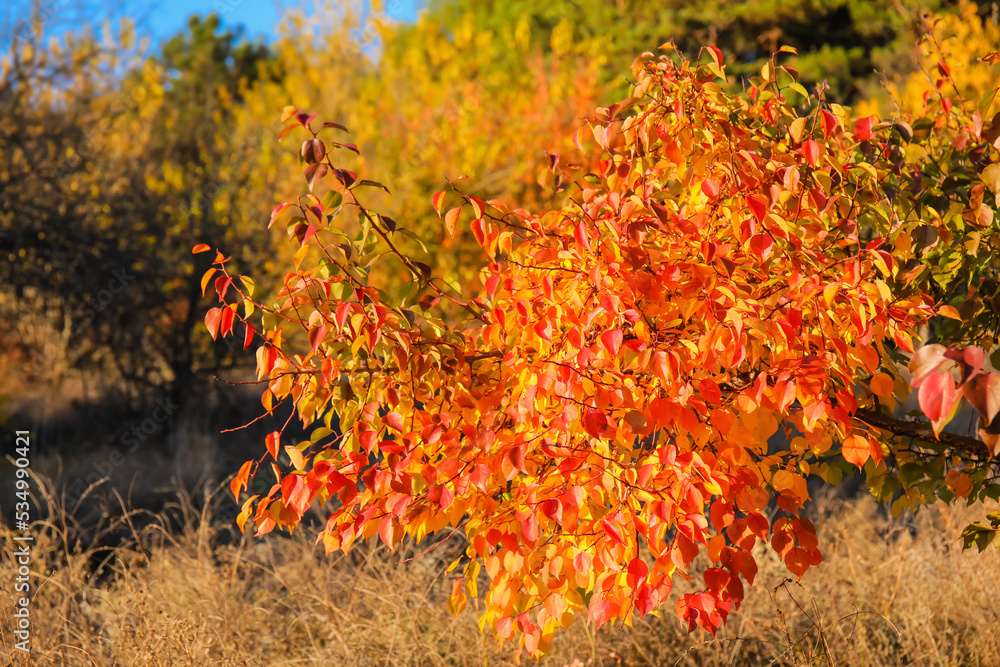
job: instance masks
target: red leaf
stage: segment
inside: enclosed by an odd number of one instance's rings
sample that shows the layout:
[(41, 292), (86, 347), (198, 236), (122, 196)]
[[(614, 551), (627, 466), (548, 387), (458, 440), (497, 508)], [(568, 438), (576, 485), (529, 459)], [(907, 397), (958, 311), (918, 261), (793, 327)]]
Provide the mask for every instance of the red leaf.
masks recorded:
[(329, 172), (329, 167), (324, 163), (316, 163), (308, 166), (304, 171), (304, 175), (307, 181), (309, 191), (312, 192), (317, 182)]
[(723, 63), (723, 56), (721, 50), (714, 46), (708, 46), (704, 49), (708, 50), (711, 56), (715, 62), (717, 66), (722, 67)]
[(253, 461), (248, 461), (243, 464), (238, 473), (231, 482), (230, 487), (234, 497), (238, 500), (240, 491), (244, 488), (246, 488), (252, 467)]
[(440, 217), (441, 214), (441, 205), (446, 194), (446, 191), (442, 191), (433, 195), (432, 199), (432, 203), (433, 207)]
[(957, 395), (955, 383), (950, 373), (944, 372), (930, 374), (921, 385), (918, 394), (918, 402), (922, 411), (931, 421), (936, 432), (940, 430), (938, 425), (949, 415), (955, 402)]
[(574, 233), (577, 244), (584, 248), (585, 251), (590, 252), (591, 248), (590, 241), (585, 228), (583, 220), (577, 222)]
[(394, 430), (402, 432), (404, 427), (403, 416), (398, 412), (389, 412), (384, 418), (384, 423)]
[(666, 385), (670, 383), (672, 375), (668, 359), (667, 353), (663, 351), (656, 351), (653, 355), (652, 361), (653, 365), (653, 372), (662, 383)]
[(955, 349), (948, 349), (945, 354), (946, 358), (953, 360), (962, 365), (962, 383), (966, 381), (972, 376), (979, 373), (985, 358), (985, 354), (983, 350), (977, 346), (968, 346), (961, 350)]
[(822, 109), (821, 114), (821, 121), (824, 132), (824, 134), (828, 137), (835, 133), (838, 128), (838, 122), (835, 116), (830, 112)]
[(640, 584), (645, 582), (648, 572), (648, 566), (641, 558), (637, 557), (631, 560), (628, 566), (627, 584), (635, 590)]
[(270, 228), (282, 212), (292, 204), (286, 203), (282, 203), (273, 209), (268, 226)]
[(670, 215), (666, 208), (661, 205), (652, 202), (651, 207), (654, 213), (659, 220), (662, 224), (666, 225), (670, 223)]
[(750, 251), (759, 262), (763, 263), (771, 255), (773, 247), (773, 241), (769, 234), (755, 234), (749, 238), (749, 247)]
[(543, 514), (550, 519), (560, 524), (562, 523), (562, 512), (563, 510), (561, 502), (557, 499), (547, 499), (540, 504), (540, 508)]
[(718, 199), (720, 192), (720, 186), (713, 180), (709, 178), (702, 181), (701, 190), (709, 199), (714, 200)]
[(516, 470), (522, 472), (526, 472), (523, 448), (519, 446), (514, 446), (508, 453), (508, 459)]
[(606, 519), (602, 519), (602, 526), (604, 531), (611, 540), (620, 545), (624, 545), (625, 541), (620, 530), (616, 524)]
[(220, 333), (222, 337), (227, 337), (232, 330), (235, 318), (235, 312), (233, 308), (225, 307), (222, 311), (220, 326)]
[(794, 402), (796, 394), (796, 385), (794, 380), (784, 380), (776, 383), (773, 390), (774, 399), (778, 402), (778, 409), (783, 412)]
[(766, 212), (767, 205), (764, 199), (755, 195), (753, 196), (747, 197), (746, 202), (752, 213), (759, 223), (762, 220)]
[(621, 330), (617, 329), (605, 332), (601, 337), (602, 342), (606, 348), (613, 356), (617, 356), (623, 340), (623, 334)]
[(339, 331), (343, 333), (346, 320), (352, 305), (350, 302), (343, 302), (338, 305), (335, 311), (334, 319)]
[(704, 573), (703, 578), (706, 584), (711, 591), (716, 594), (720, 593), (729, 583), (731, 576), (729, 572), (721, 568), (709, 568)]
[(635, 606), (639, 613), (642, 618), (655, 608), (658, 602), (658, 596), (655, 589), (646, 583), (642, 583), (636, 591), (635, 602)]
[(194, 246), (192, 250), (192, 254), (196, 254), (208, 251), (211, 249), (209, 245), (201, 243), (203, 244), (198, 244)]
[(964, 385), (963, 392), (966, 399), (980, 413), (984, 424), (991, 424), (1000, 409), (1000, 376), (996, 373), (983, 373), (975, 376)]
[(588, 623), (592, 621), (597, 629), (612, 618), (617, 616), (620, 610), (620, 606), (614, 602), (600, 599), (596, 593), (591, 600), (588, 612)]
[(819, 161), (819, 144), (815, 141), (810, 139), (802, 143), (801, 152), (811, 166), (816, 167)]
[(817, 400), (803, 407), (802, 413), (806, 420), (807, 427), (813, 424), (823, 417), (826, 413), (826, 403), (822, 400)]
[(228, 287), (232, 284), (232, 279), (230, 276), (220, 275), (215, 280), (214, 286), (220, 301), (224, 300), (225, 295), (228, 291)]
[(482, 218), (485, 211), (485, 206), (484, 202), (480, 199), (471, 195), (469, 199), (473, 209), (476, 218)]
[(486, 280), (485, 285), (487, 292), (491, 298), (495, 295), (496, 289), (500, 281), (500, 275), (492, 275)]
[(309, 330), (308, 337), (313, 353), (317, 352), (319, 346), (324, 339), (328, 331), (328, 327), (325, 324)]
[(854, 126), (854, 133), (860, 141), (870, 141), (873, 135), (872, 133), (872, 129), (874, 122), (874, 115), (857, 120)]
[(896, 330), (893, 335), (894, 342), (903, 350), (910, 353), (913, 353), (912, 341), (909, 335), (905, 331)]
[(808, 553), (802, 548), (796, 547), (791, 549), (785, 557), (785, 564), (789, 571), (801, 578), (810, 566), (810, 558)]
[(603, 436), (608, 426), (608, 421), (604, 413), (596, 409), (590, 408), (585, 412), (584, 419), (584, 427), (588, 434), (595, 438), (599, 438)]
[(537, 519), (534, 514), (529, 514), (522, 522), (522, 537), (526, 543), (531, 544), (537, 541), (539, 536)]
[(485, 249), (486, 240), (486, 236), (483, 224), (483, 220), (480, 218), (476, 218), (471, 221), (470, 226), (478, 245)]
[(495, 628), (496, 634), (501, 637), (509, 639), (513, 634), (513, 623), (511, 617), (504, 617), (497, 620)]
[[(396, 540), (398, 532), (398, 523), (393, 516), (387, 514), (379, 523), (378, 532), (380, 537), (387, 547), (392, 551), (393, 545)], [(460, 583), (460, 580), (456, 580), (456, 583)]]
[(308, 128), (309, 123), (316, 117), (317, 113), (309, 114), (302, 112), (304, 113), (298, 113), (295, 117), (297, 122), (302, 126)]

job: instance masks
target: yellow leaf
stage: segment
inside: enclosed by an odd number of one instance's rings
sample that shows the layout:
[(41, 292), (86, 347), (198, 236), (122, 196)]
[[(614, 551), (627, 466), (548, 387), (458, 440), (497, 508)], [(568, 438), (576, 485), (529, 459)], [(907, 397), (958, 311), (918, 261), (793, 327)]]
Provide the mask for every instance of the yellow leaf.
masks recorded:
[(830, 283), (823, 289), (823, 297), (828, 309), (832, 307), (833, 301), (839, 290), (839, 283)]
[(806, 118), (798, 118), (790, 124), (789, 132), (793, 140), (798, 143), (802, 141), (803, 136), (807, 120)]
[(996, 195), (1000, 194), (1000, 164), (996, 163), (992, 163), (985, 168), (982, 173), (981, 176), (983, 183)]

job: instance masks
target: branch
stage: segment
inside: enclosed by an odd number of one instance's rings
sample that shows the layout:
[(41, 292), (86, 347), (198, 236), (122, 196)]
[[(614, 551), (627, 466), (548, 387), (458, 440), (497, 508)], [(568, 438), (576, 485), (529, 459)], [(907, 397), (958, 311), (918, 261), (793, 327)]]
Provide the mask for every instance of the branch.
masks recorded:
[(872, 426), (899, 436), (908, 436), (920, 440), (930, 442), (938, 442), (953, 449), (990, 460), (990, 452), (985, 443), (979, 439), (947, 432), (943, 432), (936, 436), (931, 428), (920, 423), (896, 419), (872, 410), (860, 409), (855, 414), (855, 419), (867, 425)]

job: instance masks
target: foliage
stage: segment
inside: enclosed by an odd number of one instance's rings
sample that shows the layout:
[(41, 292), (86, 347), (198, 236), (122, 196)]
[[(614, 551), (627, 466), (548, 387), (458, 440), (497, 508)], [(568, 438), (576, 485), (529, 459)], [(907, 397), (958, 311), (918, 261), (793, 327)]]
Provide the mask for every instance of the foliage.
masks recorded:
[[(108, 51), (86, 32), (41, 49), (40, 39), (14, 39), (3, 63), (0, 100), (5, 121), (0, 136), (0, 189), (3, 198), (0, 213), (0, 246), (6, 259), (0, 272), (3, 289), (0, 298), (4, 318), (20, 325), (37, 312), (57, 308), (55, 338), (105, 341), (120, 348), (113, 362), (139, 370), (144, 368), (147, 354), (130, 334), (136, 330), (125, 325), (138, 302), (136, 286), (117, 299), (105, 299), (105, 294), (122, 292), (128, 280), (116, 279), (115, 271), (129, 275), (132, 261), (118, 234), (109, 232), (109, 219), (135, 210), (130, 199), (131, 174), (123, 161), (114, 159), (105, 148), (110, 137), (133, 107), (160, 78), (155, 67), (139, 71), (132, 88), (118, 95), (115, 82), (106, 72), (133, 65), (135, 45), (131, 28), (125, 24), (116, 35), (117, 51)], [(74, 345), (70, 354), (38, 360), (39, 372), (102, 361), (103, 346)], [(33, 376), (29, 362), (22, 373)]]
[(738, 80), (755, 75), (779, 44), (794, 47), (801, 54), (792, 63), (799, 71), (799, 82), (808, 87), (822, 82), (830, 87), (829, 98), (840, 103), (853, 103), (878, 91), (880, 74), (905, 76), (914, 68), (908, 56), (920, 28), (923, 15), (928, 12), (949, 12), (951, 3), (939, 0), (807, 0), (747, 2), (716, 0), (695, 3), (672, 0), (665, 2), (575, 2), (564, 0), (548, 3), (521, 1), (498, 3), (475, 0), (444, 0), (431, 4), (431, 16), (454, 29), (472, 16), (478, 30), (501, 30), (503, 26), (523, 25), (522, 30), (543, 44), (551, 44), (552, 53), (564, 52), (584, 54), (602, 65), (602, 82), (610, 83), (617, 96), (623, 96), (627, 85), (624, 75), (634, 55), (671, 40), (685, 53), (694, 53), (703, 43), (717, 47), (723, 52), (729, 72)]
[[(519, 637), (531, 655), (545, 653), (554, 633), (582, 612), (597, 625), (654, 611), (701, 552), (714, 564), (701, 575), (701, 591), (680, 596), (676, 611), (688, 627), (716, 631), (754, 582), (756, 541), (766, 541), (799, 578), (823, 559), (812, 522), (799, 514), (809, 497), (805, 479), (813, 472), (834, 483), (853, 467), (865, 470), (876, 498), (896, 497), (894, 511), (934, 499), (997, 497), (990, 443), (942, 432), (939, 411), (932, 431), (894, 415), (895, 400), (905, 401), (909, 390), (899, 367), (934, 314), (960, 319), (959, 309), (924, 293), (960, 278), (960, 266), (935, 260), (947, 251), (928, 239), (980, 232), (980, 242), (962, 252), (992, 266), (997, 246), (985, 179), (997, 156), (972, 109), (946, 97), (921, 118), (885, 124), (813, 97), (804, 112), (788, 103), (790, 72), (772, 56), (743, 96), (728, 93), (715, 82), (725, 78), (721, 51), (709, 46), (695, 63), (678, 56), (638, 59), (632, 69), (636, 83), (625, 103), (600, 109), (590, 123), (601, 160), (558, 209), (536, 215), (462, 192), (458, 182), (432, 199), (448, 230), (466, 218), (487, 259), (476, 297), (460, 298), (424, 264), (398, 250), (398, 227), (366, 203), (379, 185), (339, 167), (331, 134), (344, 129), (296, 109), (286, 110), (287, 130), (306, 129), (301, 151), (311, 193), (275, 208), (270, 223), (284, 222), (299, 249), (274, 306), (253, 302), (248, 280), (230, 275), (221, 252), (201, 282), (223, 302), (205, 317), (211, 335), (229, 336), (236, 323), (264, 309), (257, 360), (266, 411), (290, 400), (304, 425), (314, 427), (309, 442), (282, 443), (280, 431), (269, 435), (265, 457), (245, 464), (231, 486), (237, 496), (269, 455), (276, 482), (267, 494), (247, 497), (238, 523), (254, 520), (258, 534), (297, 525), (314, 502), (331, 504), (322, 540), (330, 552), (376, 534), (391, 548), (404, 537), (463, 529), (470, 543), (448, 605), (458, 613), (484, 570), (491, 581), (481, 622), (503, 638)], [(408, 271), (421, 296), (389, 293), (372, 285), (378, 272)], [(337, 222), (347, 209), (359, 218), (362, 231), (352, 239)]]
[[(344, 13), (319, 21), (294, 18), (287, 36), (274, 46), (284, 76), (280, 82), (261, 85), (255, 105), (263, 113), (273, 113), (275, 100), (288, 100), (301, 108), (321, 108), (352, 131), (340, 142), (361, 152), (341, 157), (343, 166), (386, 185), (392, 196), (370, 195), (386, 217), (405, 221), (406, 232), (419, 236), (419, 242), (398, 234), (396, 242), (409, 253), (422, 254), (441, 276), (466, 282), (477, 277), (478, 247), (468, 230), (449, 238), (425, 203), (445, 178), (470, 177), (469, 192), (481, 198), (550, 206), (558, 205), (559, 197), (553, 191), (547, 153), (560, 154), (565, 162), (582, 158), (573, 147), (572, 134), (600, 97), (596, 66), (577, 54), (547, 60), (541, 56), (548, 43), (540, 43), (514, 24), (500, 29), (478, 29), (471, 13), (453, 27), (427, 16), (410, 25), (396, 24), (382, 13)], [(394, 272), (379, 277), (385, 287), (404, 288), (408, 279)], [(379, 44), (377, 60), (368, 55)], [(357, 231), (356, 220), (343, 222)]]
[(232, 122), (234, 110), (267, 54), (228, 31), (220, 33), (217, 19), (192, 20), (190, 30), (167, 43), (162, 59), (142, 57), (146, 45), (135, 45), (132, 29), (126, 24), (103, 45), (92, 37), (71, 35), (47, 49), (38, 48), (42, 38), (14, 42), (4, 70), (2, 103), (7, 121), (0, 144), (4, 164), (4, 204), (0, 224), (0, 246), (5, 251), (3, 308), (20, 327), (36, 311), (55, 312), (47, 338), (58, 339), (62, 355), (38, 360), (44, 370), (56, 366), (55, 379), (72, 368), (126, 380), (130, 390), (170, 386), (179, 397), (187, 391), (195, 370), (212, 363), (206, 349), (207, 336), (197, 334), (201, 272), (187, 252), (196, 237), (245, 247), (242, 258), (266, 276), (263, 256), (271, 257), (269, 238), (253, 220), (252, 211), (270, 207), (268, 162), (256, 153), (258, 145), (270, 145), (274, 135), (260, 137), (249, 122), (226, 134), (219, 131), (220, 124)]
[[(1000, 48), (1000, 29), (994, 19), (983, 20), (977, 10), (977, 5), (967, 0), (960, 0), (954, 12), (929, 15), (924, 20), (924, 34), (911, 50), (912, 67), (888, 72), (888, 85), (872, 93), (871, 99), (859, 103), (858, 110), (862, 113), (879, 113), (886, 117), (900, 109), (918, 111), (928, 104), (937, 103), (937, 95), (924, 96), (929, 90), (928, 83), (940, 80), (950, 96), (979, 101), (992, 95), (998, 72), (995, 62), (981, 57)], [(947, 75), (938, 70), (939, 63), (947, 63)], [(987, 108), (980, 110), (986, 118)]]

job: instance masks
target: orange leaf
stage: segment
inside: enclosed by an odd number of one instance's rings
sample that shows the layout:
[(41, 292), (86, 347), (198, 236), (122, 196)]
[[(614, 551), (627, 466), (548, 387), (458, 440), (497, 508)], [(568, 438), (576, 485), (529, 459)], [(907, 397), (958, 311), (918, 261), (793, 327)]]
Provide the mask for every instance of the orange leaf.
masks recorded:
[(888, 373), (880, 372), (872, 377), (870, 383), (871, 388), (874, 394), (883, 397), (887, 397), (891, 396), (894, 390), (894, 382), (892, 377)]
[(442, 191), (433, 195), (432, 200), (432, 204), (434, 209), (440, 217), (441, 213), (441, 205), (446, 194), (446, 191)]
[(206, 325), (213, 339), (216, 340), (218, 336), (219, 328), (222, 317), (222, 308), (215, 307), (211, 309), (206, 313), (205, 320)]
[(446, 231), (449, 237), (455, 237), (456, 226), (461, 213), (462, 206), (450, 209), (444, 217)]
[(844, 439), (842, 446), (842, 454), (845, 460), (861, 469), (869, 458), (871, 454), (870, 447), (867, 437), (860, 435), (851, 435)]
[(280, 443), (280, 432), (276, 431), (268, 435), (265, 442), (267, 450), (276, 461), (277, 459), (278, 451)]

